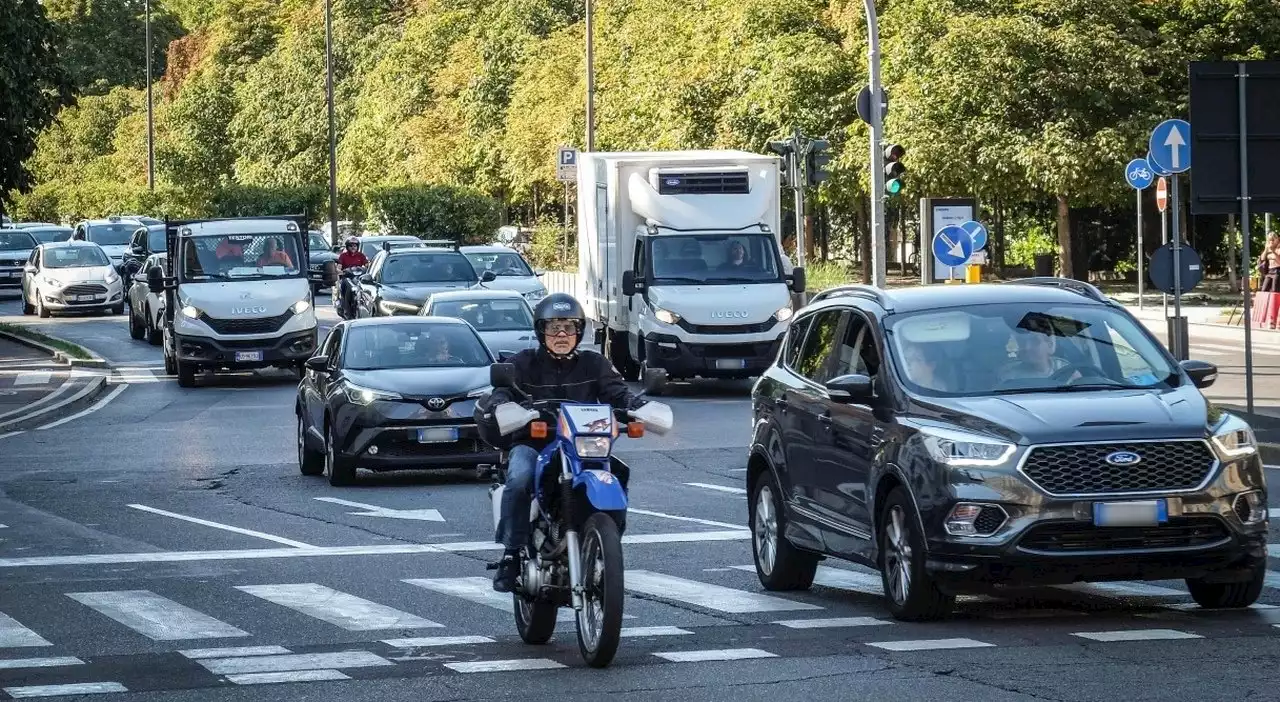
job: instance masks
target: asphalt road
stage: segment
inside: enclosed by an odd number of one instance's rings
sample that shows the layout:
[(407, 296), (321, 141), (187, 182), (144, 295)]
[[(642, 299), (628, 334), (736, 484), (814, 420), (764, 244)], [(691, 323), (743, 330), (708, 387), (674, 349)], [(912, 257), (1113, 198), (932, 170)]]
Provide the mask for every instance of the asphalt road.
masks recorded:
[[(799, 699), (1036, 700), (1278, 699), (1276, 666), (1280, 654), (1280, 572), (1255, 608), (1225, 612), (1197, 611), (1180, 581), (1037, 589), (1008, 598), (967, 597), (949, 621), (915, 625), (893, 622), (879, 600), (879, 577), (845, 563), (826, 561), (811, 592), (764, 593), (753, 573), (741, 486), (750, 413), (744, 384), (697, 386), (670, 398), (678, 425), (671, 435), (630, 442), (621, 452), (634, 469), (626, 546), (628, 634), (613, 668), (596, 672), (580, 664), (571, 622), (545, 647), (525, 647), (515, 634), (508, 598), (491, 594), (485, 563), (496, 556), (485, 484), (464, 473), (364, 475), (358, 487), (338, 489), (298, 473), (294, 450), (293, 379), (267, 373), (227, 377), (185, 391), (164, 375), (157, 348), (129, 340), (124, 317), (41, 320), (42, 330), (82, 343), (119, 364), (107, 402), (73, 421), (0, 439), (0, 696), (109, 691), (137, 700), (468, 700), (472, 699), (775, 700), (782, 694)], [(407, 520), (393, 510), (438, 510), (443, 521)], [(0, 321), (18, 313), (16, 302), (0, 302)], [(1280, 388), (1268, 383), (1269, 403), (1280, 406)]]

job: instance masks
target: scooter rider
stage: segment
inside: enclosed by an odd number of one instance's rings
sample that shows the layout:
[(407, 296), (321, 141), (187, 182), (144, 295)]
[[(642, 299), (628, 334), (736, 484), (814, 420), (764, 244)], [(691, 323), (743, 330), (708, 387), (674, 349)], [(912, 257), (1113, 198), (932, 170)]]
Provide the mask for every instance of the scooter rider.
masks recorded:
[[(618, 409), (635, 410), (646, 402), (631, 392), (624, 380), (605, 357), (593, 351), (578, 349), (585, 326), (585, 314), (581, 305), (569, 294), (555, 293), (540, 301), (534, 311), (534, 325), (539, 347), (522, 351), (510, 359), (518, 387), (533, 400), (558, 399), (586, 403), (606, 403)], [(509, 449), (506, 481), (501, 500), (501, 515), (495, 541), (504, 544), (505, 552), (498, 565), (492, 588), (499, 592), (511, 592), (519, 569), (519, 554), (528, 541), (529, 515), (535, 467), (539, 453), (552, 439), (536, 440), (522, 434)], [(499, 435), (493, 428), (495, 409), (504, 403), (515, 402), (515, 396), (505, 389), (497, 388), (477, 404), (477, 417), (485, 438)]]
[[(337, 260), (340, 271), (344, 272), (350, 269), (368, 267), (369, 260), (360, 249), (360, 243), (358, 237), (352, 236), (345, 241), (345, 249), (339, 256)], [(345, 307), (349, 310), (353, 309), (352, 292), (353, 285), (349, 278), (344, 277), (340, 284), (340, 295)]]

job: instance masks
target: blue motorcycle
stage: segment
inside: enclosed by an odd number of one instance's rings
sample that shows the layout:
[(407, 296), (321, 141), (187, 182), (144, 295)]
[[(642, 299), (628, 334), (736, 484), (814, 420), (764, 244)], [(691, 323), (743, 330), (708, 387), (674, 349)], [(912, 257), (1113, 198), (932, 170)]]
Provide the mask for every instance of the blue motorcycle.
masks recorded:
[[(532, 439), (552, 438), (536, 462), (530, 521), (530, 541), (525, 547), (513, 593), (513, 607), (518, 632), (525, 643), (544, 645), (554, 634), (558, 608), (571, 607), (575, 610), (579, 650), (585, 662), (594, 668), (610, 665), (619, 646), (624, 604), (622, 537), (628, 503), (625, 465), (612, 456), (613, 443), (623, 434), (633, 439), (643, 436), (646, 427), (661, 435), (672, 426), (671, 408), (652, 401), (631, 412), (618, 411), (608, 405), (575, 403), (558, 400), (531, 400), (515, 384), (511, 365), (495, 364), (491, 369), (491, 385), (509, 389), (526, 401), (497, 407), (495, 417), (504, 436), (527, 427)], [(495, 531), (499, 521), (506, 471), (502, 465), (490, 490)]]

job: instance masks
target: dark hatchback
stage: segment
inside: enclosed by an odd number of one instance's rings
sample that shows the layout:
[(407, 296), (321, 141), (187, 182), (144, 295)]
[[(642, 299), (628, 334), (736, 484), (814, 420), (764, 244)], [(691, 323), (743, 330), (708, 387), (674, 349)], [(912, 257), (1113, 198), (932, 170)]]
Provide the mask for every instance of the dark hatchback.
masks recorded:
[(475, 331), (462, 320), (433, 317), (398, 317), (345, 321), (333, 327), (317, 355), (308, 360), (296, 401), (298, 458), (302, 475), (326, 475), (332, 485), (352, 484), (358, 467), (379, 470), (435, 468), (471, 468), (483, 474), (500, 462), (500, 453), (481, 441), (473, 418), (475, 401), (489, 390), (489, 367), (495, 360)]
[(1244, 421), (1211, 405), (1198, 390), (1213, 384), (1218, 370), (1207, 362), (1176, 362), (1141, 323), (1090, 285), (1058, 279), (1035, 279), (1017, 284), (928, 287), (889, 291), (863, 286), (842, 287), (819, 294), (792, 322), (779, 358), (753, 388), (754, 432), (746, 481), (757, 575), (767, 589), (781, 590), (809, 588), (821, 556), (836, 556), (880, 569), (889, 610), (900, 620), (932, 619), (947, 614), (957, 593), (999, 586), (1059, 585), (1082, 581), (1185, 579), (1192, 598), (1203, 607), (1243, 607), (1258, 599), (1266, 576), (1268, 513), (1264, 472), (1251, 429)]

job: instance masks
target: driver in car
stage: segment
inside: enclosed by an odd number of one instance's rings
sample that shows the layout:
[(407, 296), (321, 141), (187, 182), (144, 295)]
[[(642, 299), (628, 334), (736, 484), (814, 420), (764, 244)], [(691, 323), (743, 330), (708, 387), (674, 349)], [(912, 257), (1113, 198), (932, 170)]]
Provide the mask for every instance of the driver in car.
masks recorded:
[[(1071, 365), (1064, 359), (1054, 355), (1057, 345), (1057, 338), (1050, 330), (1033, 330), (1018, 328), (1014, 334), (1017, 345), (1017, 361), (1005, 368), (1001, 374), (1001, 380), (1012, 380), (1046, 378), (1051, 378), (1061, 374)], [(1062, 380), (1073, 380), (1081, 376), (1077, 371)]]

